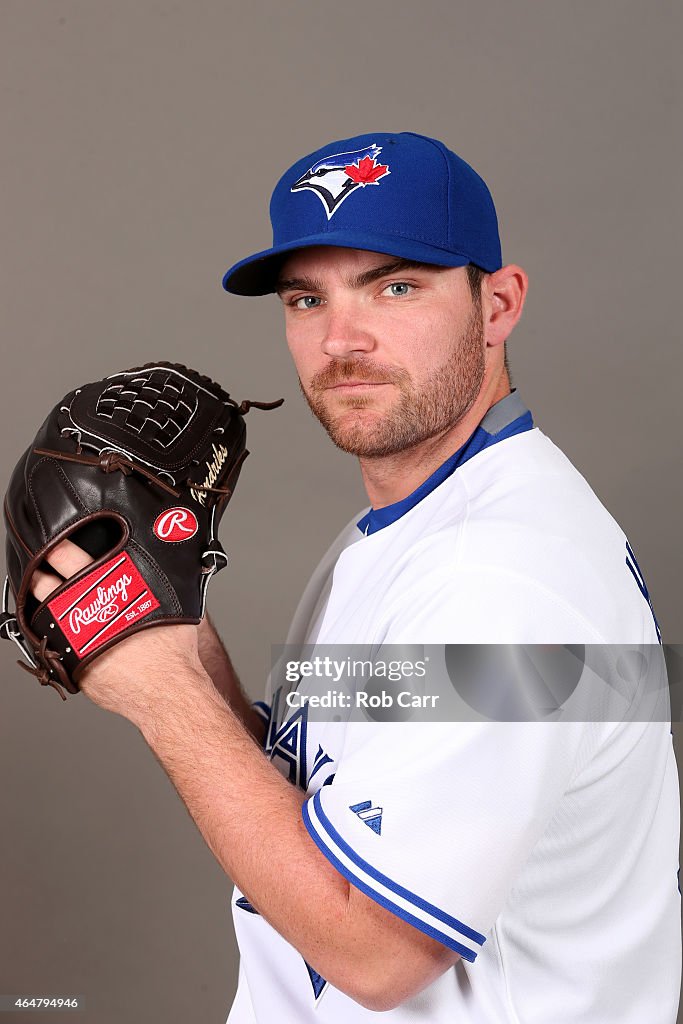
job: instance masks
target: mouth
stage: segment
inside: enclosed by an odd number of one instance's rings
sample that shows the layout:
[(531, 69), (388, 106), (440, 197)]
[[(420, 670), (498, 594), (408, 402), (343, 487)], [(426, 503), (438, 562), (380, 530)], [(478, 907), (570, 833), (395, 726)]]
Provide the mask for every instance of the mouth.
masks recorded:
[(379, 387), (387, 386), (388, 382), (371, 382), (360, 380), (350, 380), (338, 383), (327, 388), (327, 390), (338, 392), (347, 390), (356, 392)]

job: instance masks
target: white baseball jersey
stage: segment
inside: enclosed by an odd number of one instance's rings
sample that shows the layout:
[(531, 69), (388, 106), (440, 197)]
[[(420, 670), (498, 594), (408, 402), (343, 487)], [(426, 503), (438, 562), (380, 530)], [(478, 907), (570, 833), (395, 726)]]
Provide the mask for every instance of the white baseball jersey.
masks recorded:
[[(309, 794), (302, 811), (311, 840), (352, 884), (393, 913), (460, 954), (459, 961), (417, 996), (381, 1016), (397, 1024), (675, 1024), (680, 980), (680, 894), (677, 885), (679, 817), (678, 783), (669, 724), (665, 722), (312, 722), (306, 708), (288, 709), (277, 690), (260, 706), (268, 719), (266, 752), (280, 771)], [(567, 458), (533, 423), (515, 391), (492, 407), (468, 443), (409, 498), (348, 524), (320, 563), (303, 595), (288, 637), (289, 643), (408, 644), (656, 644), (660, 637), (647, 589), (626, 537)], [(241, 954), (239, 985), (228, 1024), (270, 1024), (274, 1021), (352, 1024), (376, 1017), (328, 983), (235, 891), (232, 910)]]

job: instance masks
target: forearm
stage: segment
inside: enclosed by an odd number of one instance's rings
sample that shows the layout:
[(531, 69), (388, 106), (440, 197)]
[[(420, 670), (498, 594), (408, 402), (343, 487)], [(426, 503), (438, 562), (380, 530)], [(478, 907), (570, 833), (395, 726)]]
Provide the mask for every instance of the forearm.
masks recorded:
[(338, 984), (353, 943), (347, 923), (349, 885), (319, 851), (307, 833), (300, 813), (305, 794), (288, 782), (266, 758), (236, 716), (205, 681), (193, 678), (185, 691), (187, 698), (175, 688), (172, 696), (160, 695), (150, 713), (136, 723), (181, 797), (218, 862), (261, 915), (319, 971)]
[[(349, 884), (321, 852), (304, 827), (301, 812), (305, 792), (289, 784), (263, 752), (242, 718), (249, 722), (249, 708), (223, 647), (208, 622), (202, 627), (204, 659), (216, 677), (217, 687), (204, 667), (200, 653), (199, 627), (186, 624), (162, 625), (135, 633), (105, 652), (78, 678), (81, 691), (103, 709), (124, 716), (140, 729), (189, 811), (223, 870), (232, 877), (259, 913), (333, 985), (370, 1009), (386, 1009), (420, 990), (454, 961), (450, 951)], [(65, 579), (75, 572), (67, 550), (55, 557), (55, 567)], [(53, 590), (52, 580), (38, 581), (47, 587), (40, 600)]]
[(178, 678), (172, 690), (143, 690), (154, 693), (153, 702), (130, 719), (137, 725), (180, 795), (217, 860), (262, 917), (298, 951), (330, 983), (370, 1010), (388, 1009), (419, 991), (456, 961), (457, 956), (371, 900), (347, 881), (318, 849), (306, 831), (300, 811), (306, 795), (287, 781), (263, 754), (256, 743), (198, 665), (180, 685)]
[(223, 645), (207, 613), (198, 628), (198, 646), (200, 659), (205, 670), (219, 693), (259, 744), (263, 745), (265, 726), (263, 720), (253, 708), (249, 699), (244, 693), (227, 651)]

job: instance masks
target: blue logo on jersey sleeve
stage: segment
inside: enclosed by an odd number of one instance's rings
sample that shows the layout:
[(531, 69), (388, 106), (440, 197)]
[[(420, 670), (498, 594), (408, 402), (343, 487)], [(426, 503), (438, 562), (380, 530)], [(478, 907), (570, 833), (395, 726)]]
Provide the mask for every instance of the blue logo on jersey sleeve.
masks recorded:
[(370, 799), (350, 806), (349, 809), (355, 813), (359, 818), (362, 821), (378, 835), (381, 835), (381, 828), (383, 808), (379, 807), (373, 807)]

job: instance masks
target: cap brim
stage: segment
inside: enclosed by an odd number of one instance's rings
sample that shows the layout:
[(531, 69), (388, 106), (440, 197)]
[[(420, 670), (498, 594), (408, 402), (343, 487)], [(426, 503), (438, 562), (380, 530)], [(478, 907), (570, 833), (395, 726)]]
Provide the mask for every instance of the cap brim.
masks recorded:
[(356, 249), (381, 253), (396, 257), (439, 266), (453, 267), (464, 266), (473, 261), (465, 254), (452, 252), (407, 238), (338, 231), (333, 233), (326, 232), (283, 244), (255, 254), (233, 265), (222, 278), (223, 289), (233, 294), (256, 296), (276, 292), (279, 272), (284, 256), (297, 250), (318, 246), (326, 246)]

